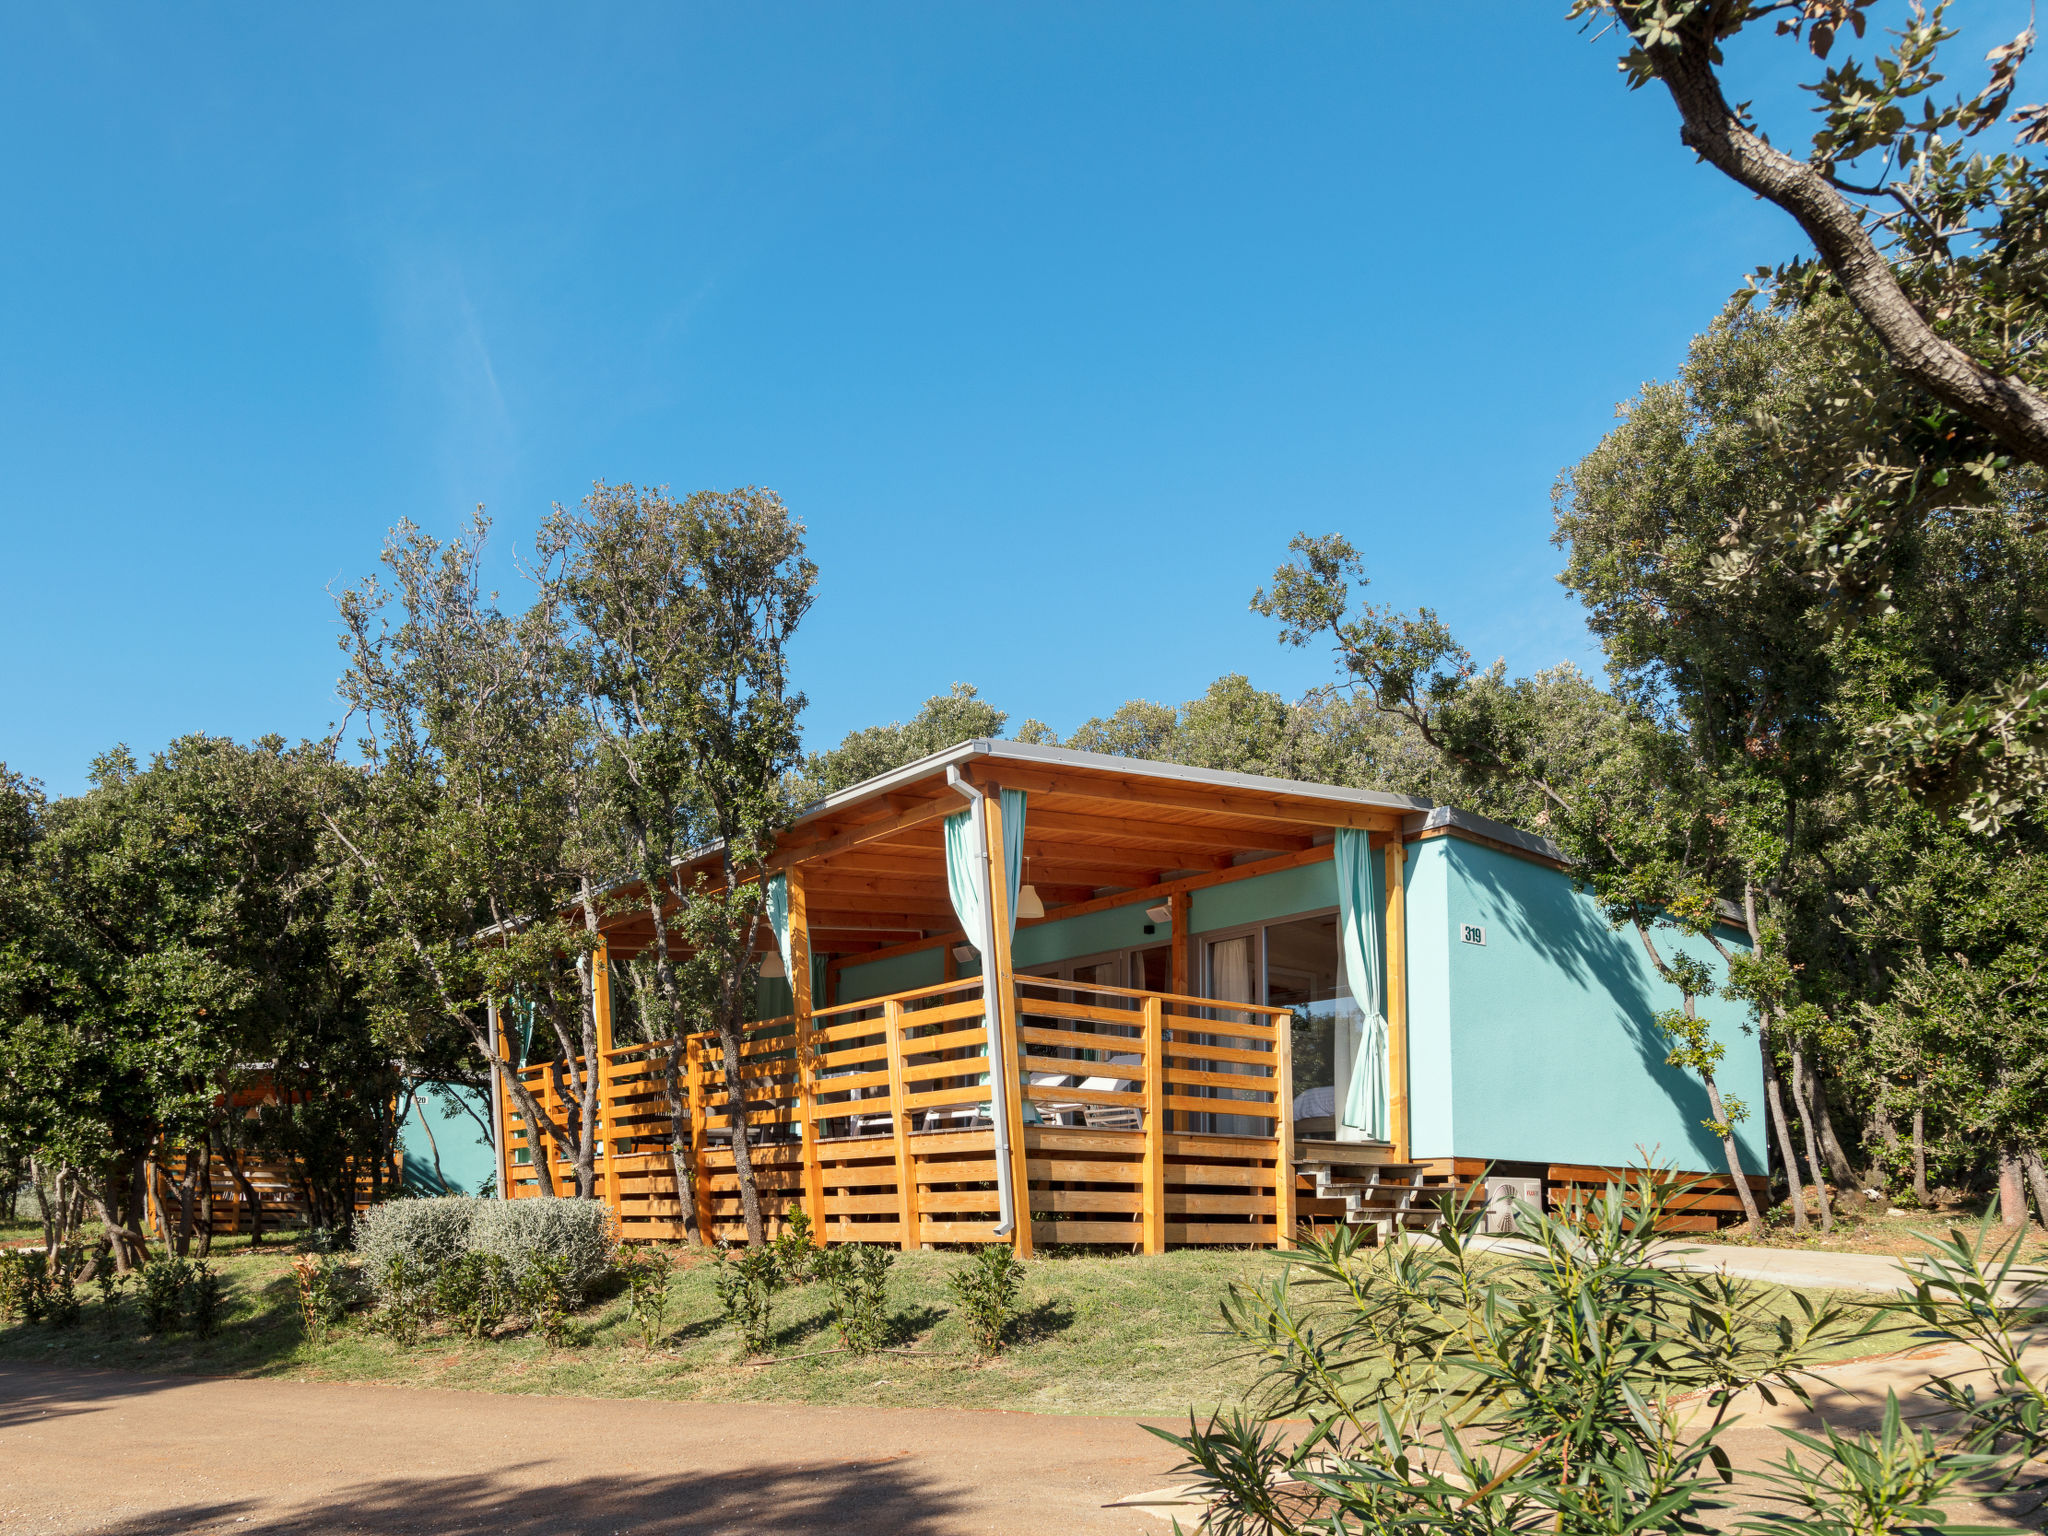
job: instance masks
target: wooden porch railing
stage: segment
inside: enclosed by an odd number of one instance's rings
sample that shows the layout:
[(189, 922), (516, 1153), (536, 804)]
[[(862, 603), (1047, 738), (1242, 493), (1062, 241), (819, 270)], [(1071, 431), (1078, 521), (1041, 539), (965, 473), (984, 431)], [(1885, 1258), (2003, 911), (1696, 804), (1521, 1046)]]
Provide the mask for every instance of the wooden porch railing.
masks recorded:
[[(1040, 1241), (1126, 1243), (1156, 1252), (1175, 1242), (1283, 1242), (1293, 1234), (1291, 1014), (1284, 1008), (1035, 977), (1017, 978), (1017, 1047), (1025, 1107), (1020, 1196)], [(994, 1186), (982, 980), (966, 978), (751, 1025), (737, 1075), (765, 1209), (778, 1220), (802, 1203), (822, 1241), (990, 1241)], [(598, 1193), (619, 1211), (628, 1236), (674, 1237), (682, 1230), (670, 1148), (667, 1042), (600, 1051)], [(677, 1071), (699, 1227), (709, 1235), (732, 1236), (738, 1221), (731, 1148), (733, 1115), (722, 1049), (713, 1037), (688, 1038)], [(506, 1099), (508, 1195), (542, 1194), (528, 1127)], [(545, 1066), (529, 1067), (521, 1075), (549, 1115), (573, 1121)], [(558, 1187), (573, 1190), (572, 1147), (547, 1147)]]

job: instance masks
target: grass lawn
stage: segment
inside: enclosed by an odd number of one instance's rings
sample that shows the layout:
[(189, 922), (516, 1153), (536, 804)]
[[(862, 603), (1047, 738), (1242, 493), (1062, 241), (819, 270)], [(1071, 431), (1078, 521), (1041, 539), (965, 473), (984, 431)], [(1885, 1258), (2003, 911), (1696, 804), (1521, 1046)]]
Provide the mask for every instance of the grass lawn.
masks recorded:
[[(1251, 1375), (1237, 1343), (1217, 1333), (1217, 1301), (1229, 1282), (1265, 1278), (1277, 1261), (1246, 1250), (1179, 1251), (1159, 1256), (1041, 1258), (1027, 1263), (1020, 1338), (997, 1360), (978, 1363), (944, 1279), (967, 1259), (951, 1252), (902, 1254), (891, 1273), (889, 1297), (897, 1351), (863, 1358), (827, 1352), (837, 1343), (825, 1290), (818, 1284), (783, 1291), (774, 1304), (775, 1352), (777, 1363), (741, 1364), (737, 1336), (722, 1321), (709, 1260), (682, 1253), (670, 1282), (669, 1338), (653, 1355), (643, 1350), (622, 1295), (596, 1302), (574, 1320), (570, 1345), (556, 1348), (521, 1332), (482, 1342), (436, 1332), (408, 1351), (353, 1321), (316, 1345), (301, 1336), (287, 1248), (250, 1249), (234, 1239), (215, 1246), (215, 1262), (229, 1283), (229, 1319), (214, 1338), (148, 1337), (132, 1295), (109, 1311), (90, 1298), (77, 1325), (66, 1330), (18, 1323), (0, 1329), (0, 1357), (23, 1362), (195, 1374), (370, 1382), (514, 1393), (893, 1406), (931, 1406), (1181, 1417), (1237, 1403)], [(1859, 1340), (1840, 1355), (1867, 1355), (1901, 1347), (1902, 1337)]]
[[(933, 1251), (902, 1254), (891, 1273), (889, 1295), (897, 1346), (916, 1351), (857, 1358), (838, 1352), (773, 1364), (740, 1365), (737, 1335), (723, 1324), (709, 1262), (682, 1255), (670, 1284), (669, 1342), (651, 1356), (644, 1350), (621, 1295), (597, 1302), (574, 1319), (571, 1346), (553, 1349), (521, 1332), (482, 1342), (436, 1332), (408, 1351), (353, 1321), (316, 1345), (301, 1335), (287, 1250), (216, 1243), (215, 1262), (229, 1283), (230, 1319), (213, 1339), (145, 1337), (139, 1308), (131, 1295), (108, 1316), (95, 1297), (87, 1300), (79, 1324), (63, 1330), (17, 1323), (0, 1329), (0, 1357), (25, 1362), (333, 1381), (374, 1381), (473, 1390), (683, 1399), (998, 1408), (1032, 1411), (1168, 1415), (1235, 1401), (1242, 1377), (1232, 1342), (1216, 1334), (1216, 1301), (1229, 1281), (1258, 1276), (1273, 1260), (1245, 1251), (1185, 1251), (1152, 1258), (1042, 1258), (1026, 1266), (1021, 1337), (1000, 1359), (979, 1364), (944, 1280), (966, 1257)], [(776, 1355), (812, 1355), (838, 1344), (824, 1286), (810, 1285), (783, 1291), (775, 1298)]]

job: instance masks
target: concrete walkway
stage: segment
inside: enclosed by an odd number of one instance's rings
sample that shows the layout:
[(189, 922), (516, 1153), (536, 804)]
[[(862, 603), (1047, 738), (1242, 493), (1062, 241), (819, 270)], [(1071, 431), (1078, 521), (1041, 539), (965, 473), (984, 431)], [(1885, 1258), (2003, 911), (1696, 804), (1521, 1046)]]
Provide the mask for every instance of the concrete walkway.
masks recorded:
[(1165, 1483), (1178, 1455), (1132, 1420), (959, 1410), (892, 1410), (507, 1396), (374, 1386), (66, 1371), (0, 1364), (0, 1528), (14, 1536), (343, 1533), (383, 1536), (610, 1536), (614, 1533), (900, 1533), (904, 1536), (963, 1536), (967, 1533), (1161, 1533), (1169, 1527), (1133, 1508), (1104, 1508), (1120, 1497)]
[[(1892, 1256), (1697, 1243), (1674, 1237), (1658, 1245), (1652, 1261), (1662, 1267), (1699, 1272), (1717, 1272), (1794, 1288), (1885, 1294), (1912, 1290), (1912, 1259)], [(1520, 1238), (1478, 1235), (1468, 1240), (1474, 1247), (1506, 1252), (1535, 1252), (1535, 1246)], [(2029, 1284), (2040, 1285), (2044, 1276), (2037, 1266), (2016, 1271)], [(1421, 1235), (1412, 1240), (1429, 1240)]]

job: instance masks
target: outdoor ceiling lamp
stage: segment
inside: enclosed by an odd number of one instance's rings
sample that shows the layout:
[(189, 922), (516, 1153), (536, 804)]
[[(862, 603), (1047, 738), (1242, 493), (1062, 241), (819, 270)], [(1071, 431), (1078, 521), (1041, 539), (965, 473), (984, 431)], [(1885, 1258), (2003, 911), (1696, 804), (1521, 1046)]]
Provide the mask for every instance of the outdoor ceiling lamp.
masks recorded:
[(1146, 916), (1153, 924), (1164, 924), (1170, 922), (1172, 914), (1171, 904), (1163, 903), (1146, 909)]
[(759, 975), (765, 979), (781, 978), (785, 975), (779, 951), (772, 951), (763, 955), (760, 962)]
[(1045, 908), (1034, 886), (1029, 881), (1030, 855), (1025, 857), (1025, 882), (1019, 888), (1016, 916), (1021, 920), (1041, 919), (1045, 916)]

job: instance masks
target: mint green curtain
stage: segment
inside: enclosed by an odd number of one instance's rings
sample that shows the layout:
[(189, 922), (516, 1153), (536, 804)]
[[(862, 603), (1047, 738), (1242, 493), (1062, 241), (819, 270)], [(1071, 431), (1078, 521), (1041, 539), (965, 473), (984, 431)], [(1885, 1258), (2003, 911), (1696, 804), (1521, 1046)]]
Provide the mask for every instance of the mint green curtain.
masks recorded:
[(785, 979), (793, 977), (788, 891), (786, 875), (778, 872), (769, 876), (764, 889), (766, 909), (777, 942)]
[[(973, 876), (975, 853), (971, 811), (964, 811), (945, 818), (944, 827), (946, 869), (951, 902), (970, 943), (980, 930), (984, 918)], [(1004, 860), (1006, 868), (1010, 934), (1014, 937), (1017, 919), (1016, 908), (1021, 879), (1027, 800), (1025, 791), (1005, 789), (1000, 792), (1004, 831)]]
[[(948, 886), (952, 904), (970, 943), (980, 933), (986, 918), (974, 878), (974, 827), (971, 809), (948, 817), (943, 822)], [(1010, 935), (1015, 936), (1017, 895), (1020, 888), (1026, 812), (1026, 793), (1019, 790), (1003, 789), (1001, 794)], [(1027, 1099), (1023, 1105), (1023, 1121), (1028, 1124), (1041, 1123), (1036, 1107)], [(983, 974), (987, 973), (987, 956), (983, 956)]]
[(1340, 828), (1335, 833), (1334, 863), (1338, 889), (1341, 944), (1349, 988), (1358, 1011), (1358, 1035), (1354, 1043), (1352, 1071), (1342, 1103), (1342, 1123), (1374, 1140), (1387, 1140), (1390, 1133), (1388, 1082), (1388, 1023), (1385, 1016), (1380, 961), (1383, 922), (1377, 870), (1367, 831)]
[(973, 874), (975, 852), (972, 812), (962, 812), (946, 818), (943, 824), (945, 860), (950, 899), (964, 932), (971, 944), (981, 931), (984, 915)]

